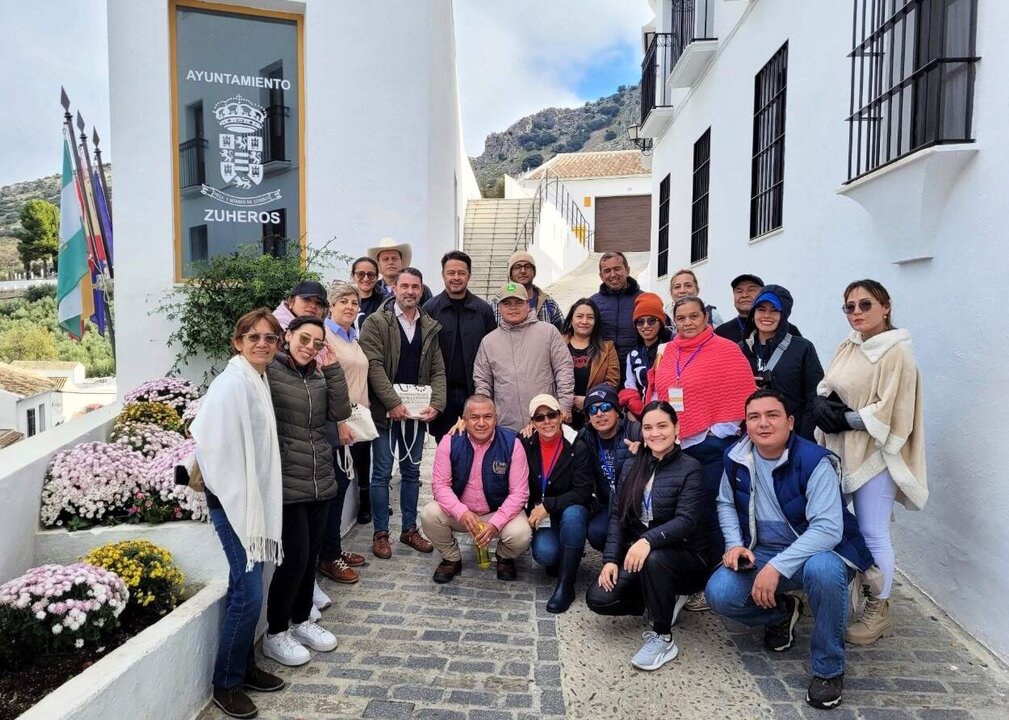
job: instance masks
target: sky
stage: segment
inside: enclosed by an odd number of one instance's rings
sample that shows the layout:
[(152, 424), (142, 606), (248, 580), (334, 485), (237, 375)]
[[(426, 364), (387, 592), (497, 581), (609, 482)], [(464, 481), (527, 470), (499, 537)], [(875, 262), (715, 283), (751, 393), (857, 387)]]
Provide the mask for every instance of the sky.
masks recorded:
[[(472, 156), (481, 155), (486, 134), (503, 130), (523, 116), (551, 106), (572, 107), (614, 92), (618, 85), (638, 83), (641, 53), (640, 27), (651, 18), (646, 0), (455, 0), (458, 76), (466, 152)], [(61, 125), (60, 86), (65, 86), (75, 114), (79, 110), (85, 118), (89, 139), (93, 125), (98, 128), (105, 160), (114, 159), (109, 120), (105, 0), (0, 0), (0, 96), (5, 99), (0, 108), (0, 186), (56, 173), (61, 169)]]

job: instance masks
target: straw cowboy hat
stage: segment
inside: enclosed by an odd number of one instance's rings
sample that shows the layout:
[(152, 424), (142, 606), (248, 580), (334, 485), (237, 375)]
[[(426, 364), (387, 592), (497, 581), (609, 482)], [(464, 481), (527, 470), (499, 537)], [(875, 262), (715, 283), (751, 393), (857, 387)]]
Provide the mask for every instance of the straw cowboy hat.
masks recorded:
[(395, 250), (400, 253), (404, 267), (410, 266), (412, 258), (412, 249), (409, 243), (397, 243), (392, 237), (386, 237), (381, 239), (378, 245), (368, 249), (367, 254), (369, 256), (377, 262), (381, 252), (388, 250)]

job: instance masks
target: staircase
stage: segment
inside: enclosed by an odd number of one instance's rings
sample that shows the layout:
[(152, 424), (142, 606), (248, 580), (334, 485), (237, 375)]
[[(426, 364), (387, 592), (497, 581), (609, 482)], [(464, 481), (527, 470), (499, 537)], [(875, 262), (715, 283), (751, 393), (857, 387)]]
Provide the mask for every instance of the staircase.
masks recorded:
[(472, 271), (469, 289), (476, 295), (489, 300), (507, 279), (507, 264), (509, 256), (517, 249), (525, 249), (527, 243), (517, 241), (535, 200), (531, 199), (481, 199), (468, 201), (464, 225), (463, 250), (472, 258)]

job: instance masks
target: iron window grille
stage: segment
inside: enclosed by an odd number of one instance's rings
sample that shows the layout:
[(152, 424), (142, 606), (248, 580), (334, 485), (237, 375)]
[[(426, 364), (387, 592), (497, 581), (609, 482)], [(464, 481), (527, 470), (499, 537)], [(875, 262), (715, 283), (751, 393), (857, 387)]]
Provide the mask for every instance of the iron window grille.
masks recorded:
[(668, 273), (669, 235), (670, 175), (667, 174), (660, 184), (659, 193), (658, 236), (657, 271), (657, 276), (662, 277)]
[(753, 135), (751, 179), (750, 238), (755, 238), (782, 226), (785, 135), (786, 93), (788, 45), (787, 41), (755, 76)]
[(921, 149), (939, 144), (972, 142), (972, 110), (976, 62), (976, 32), (977, 0), (853, 0), (853, 16), (849, 129), (848, 182)]
[(693, 158), (693, 169), (691, 227), (691, 247), (690, 262), (694, 263), (707, 258), (708, 254), (709, 193), (710, 181), (710, 128), (701, 135), (694, 145)]

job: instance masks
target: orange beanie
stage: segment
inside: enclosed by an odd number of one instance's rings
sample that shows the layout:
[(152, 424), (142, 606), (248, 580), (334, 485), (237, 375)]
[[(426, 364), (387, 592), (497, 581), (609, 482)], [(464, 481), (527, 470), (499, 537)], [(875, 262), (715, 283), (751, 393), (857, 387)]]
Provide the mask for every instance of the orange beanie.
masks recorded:
[(641, 317), (655, 317), (661, 321), (666, 317), (662, 300), (658, 294), (645, 292), (637, 296), (634, 307), (633, 318), (635, 321)]

